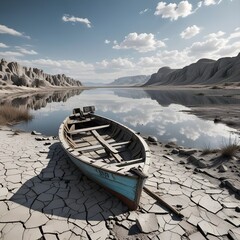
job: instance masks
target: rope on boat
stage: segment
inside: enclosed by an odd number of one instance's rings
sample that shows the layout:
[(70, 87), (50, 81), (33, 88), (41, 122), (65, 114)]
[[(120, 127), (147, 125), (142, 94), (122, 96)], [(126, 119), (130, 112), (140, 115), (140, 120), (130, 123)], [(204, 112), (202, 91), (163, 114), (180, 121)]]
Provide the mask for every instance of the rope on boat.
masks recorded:
[(177, 210), (166, 202), (158, 195), (152, 191), (148, 188), (144, 186), (143, 188), (146, 193), (150, 196), (157, 200), (158, 202), (162, 204), (167, 208), (173, 213), (177, 215), (178, 217), (183, 218), (184, 216)]

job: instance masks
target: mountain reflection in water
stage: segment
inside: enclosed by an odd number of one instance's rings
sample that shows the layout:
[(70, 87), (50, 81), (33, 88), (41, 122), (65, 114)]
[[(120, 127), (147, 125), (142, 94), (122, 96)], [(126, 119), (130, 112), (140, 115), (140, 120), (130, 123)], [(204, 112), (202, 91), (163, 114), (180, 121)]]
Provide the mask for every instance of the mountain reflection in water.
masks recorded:
[(57, 135), (59, 126), (63, 119), (71, 113), (73, 108), (94, 105), (97, 109), (96, 113), (112, 119), (124, 124), (145, 136), (151, 135), (155, 136), (162, 142), (166, 142), (173, 141), (182, 146), (202, 148), (207, 147), (218, 147), (232, 139), (238, 136), (231, 132), (235, 130), (221, 124), (215, 124), (211, 121), (201, 119), (194, 115), (188, 114), (182, 111), (191, 109), (188, 107), (193, 105), (216, 104), (239, 104), (240, 100), (228, 97), (199, 95), (194, 92), (188, 91), (165, 91), (134, 89), (128, 89), (97, 89), (87, 90), (80, 92), (59, 92), (52, 95), (47, 94), (45, 97), (41, 95), (35, 95), (28, 98), (25, 97), (12, 100), (13, 105), (21, 104), (25, 103), (27, 107), (32, 109), (31, 112), (35, 117), (31, 122), (18, 124), (14, 127), (29, 131), (35, 130), (47, 135)]
[(11, 105), (17, 107), (29, 108), (32, 109), (37, 110), (47, 106), (48, 103), (55, 102), (66, 102), (69, 98), (73, 96), (78, 95), (83, 91), (78, 89), (73, 89), (71, 90), (66, 90), (50, 92), (45, 92), (30, 94), (23, 94), (17, 97), (5, 97), (4, 99), (0, 99), (0, 105), (10, 104)]

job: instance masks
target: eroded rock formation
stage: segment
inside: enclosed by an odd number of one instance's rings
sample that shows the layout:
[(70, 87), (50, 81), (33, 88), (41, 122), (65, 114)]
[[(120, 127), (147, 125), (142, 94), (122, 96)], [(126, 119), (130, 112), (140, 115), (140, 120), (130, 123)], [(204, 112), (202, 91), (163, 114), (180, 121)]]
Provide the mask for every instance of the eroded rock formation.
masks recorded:
[(19, 64), (16, 62), (9, 62), (9, 63), (3, 59), (2, 59), (0, 63), (0, 85), (11, 85), (31, 87), (35, 87), (60, 86), (82, 86), (81, 82), (68, 77), (63, 74), (51, 75), (43, 72), (43, 70), (36, 68), (31, 68), (24, 67)]
[(147, 83), (145, 83), (145, 86), (150, 85), (184, 85), (207, 84), (214, 84), (225, 83), (240, 82), (240, 53), (235, 57), (228, 57), (222, 58), (216, 61), (208, 59), (201, 59), (195, 63), (192, 64), (181, 69), (173, 69), (166, 67), (160, 68), (158, 72), (153, 74)]

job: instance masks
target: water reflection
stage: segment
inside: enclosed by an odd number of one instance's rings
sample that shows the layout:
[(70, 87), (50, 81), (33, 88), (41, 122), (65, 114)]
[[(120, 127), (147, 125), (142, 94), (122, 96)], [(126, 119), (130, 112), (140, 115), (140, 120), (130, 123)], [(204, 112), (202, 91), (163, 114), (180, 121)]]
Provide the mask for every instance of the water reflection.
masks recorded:
[[(207, 93), (207, 95), (197, 89), (193, 90), (194, 89), (188, 90), (159, 90), (129, 91), (125, 92), (120, 89), (117, 89), (113, 92), (117, 95), (123, 97), (127, 97), (136, 99), (143, 98), (150, 98), (157, 101), (161, 106), (168, 106), (174, 103), (179, 104), (185, 106), (205, 105), (218, 104), (235, 104), (240, 103), (240, 99), (234, 98), (230, 98), (228, 94), (226, 94), (227, 90), (224, 90), (224, 93), (216, 95), (216, 90), (207, 89), (203, 91)], [(239, 92), (236, 93), (239, 94)]]
[[(218, 96), (207, 97), (203, 96), (196, 96), (196, 94), (190, 92), (158, 91), (145, 91), (138, 89), (95, 89), (84, 91), (70, 98), (57, 96), (53, 97), (48, 96), (44, 101), (46, 107), (31, 112), (34, 114), (34, 118), (31, 122), (19, 124), (17, 127), (22, 128), (28, 131), (35, 130), (43, 133), (47, 135), (56, 135), (60, 124), (64, 118), (70, 114), (73, 108), (78, 107), (82, 107), (88, 105), (96, 105), (97, 113), (118, 121), (141, 133), (146, 136), (153, 135), (157, 137), (160, 141), (165, 142), (173, 141), (180, 145), (191, 147), (218, 147), (231, 138), (236, 136), (231, 133), (232, 129), (222, 124), (215, 124), (211, 121), (202, 120), (194, 115), (188, 114), (182, 111), (189, 110), (189, 105), (210, 103), (223, 104), (234, 103), (237, 99), (226, 98)], [(41, 102), (40, 106), (44, 105), (41, 99), (36, 96), (33, 101), (37, 104), (37, 99)], [(52, 101), (52, 99), (61, 99), (61, 102)], [(63, 96), (71, 96), (68, 93)]]
[(49, 92), (36, 93), (30, 94), (31, 93), (25, 94), (23, 94), (17, 97), (11, 97), (13, 96), (2, 98), (4, 99), (0, 99), (0, 105), (3, 105), (8, 104), (13, 106), (18, 107), (28, 108), (36, 110), (46, 107), (48, 103), (55, 102), (66, 102), (69, 98), (73, 96), (78, 95), (83, 91), (78, 89), (73, 89), (71, 90), (65, 90)]

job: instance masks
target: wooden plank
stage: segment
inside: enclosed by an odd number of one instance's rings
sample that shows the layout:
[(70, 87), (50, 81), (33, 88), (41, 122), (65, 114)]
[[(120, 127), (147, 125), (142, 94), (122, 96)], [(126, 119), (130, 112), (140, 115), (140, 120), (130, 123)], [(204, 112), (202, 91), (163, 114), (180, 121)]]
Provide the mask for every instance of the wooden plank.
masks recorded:
[(81, 120), (75, 119), (70, 119), (68, 123), (68, 124), (75, 125), (73, 124), (78, 124), (79, 123), (80, 124), (84, 122), (89, 122), (93, 120), (95, 118), (90, 118), (92, 119), (88, 118), (86, 119)]
[(100, 129), (106, 128), (110, 126), (110, 124), (105, 124), (107, 125), (102, 125), (98, 126), (85, 128), (73, 130), (68, 132), (68, 133), (72, 135), (73, 134), (77, 134), (82, 132), (91, 131), (95, 130)]
[(158, 195), (152, 191), (148, 188), (144, 186), (143, 188), (146, 193), (155, 199), (160, 203), (164, 205), (166, 207), (172, 212), (181, 218), (185, 217), (178, 211), (173, 207), (166, 202)]
[(69, 144), (72, 148), (75, 148), (76, 145), (72, 139), (67, 135), (64, 136), (66, 137)]
[[(99, 150), (104, 148), (104, 146), (100, 144), (96, 144), (98, 145), (93, 145), (85, 147), (81, 147), (81, 146), (75, 148), (78, 149), (78, 151), (94, 151)], [(111, 144), (112, 147), (119, 147), (123, 145), (125, 145), (131, 142), (129, 141), (125, 141), (127, 142), (123, 142), (115, 143)], [(106, 142), (110, 144), (111, 143), (109, 140)], [(113, 139), (112, 141), (114, 141)]]
[(101, 135), (95, 130), (91, 130), (91, 133), (94, 135), (101, 145), (103, 145), (103, 147), (108, 149), (111, 153), (116, 153), (117, 155), (118, 151), (110, 145), (107, 141), (103, 139)]
[(143, 158), (139, 158), (137, 159), (133, 159), (125, 161), (124, 161), (121, 163), (116, 165), (117, 167), (121, 167), (130, 165), (142, 162), (145, 160)]
[(122, 157), (118, 154), (116, 153), (111, 153), (111, 154), (120, 164), (123, 160)]

